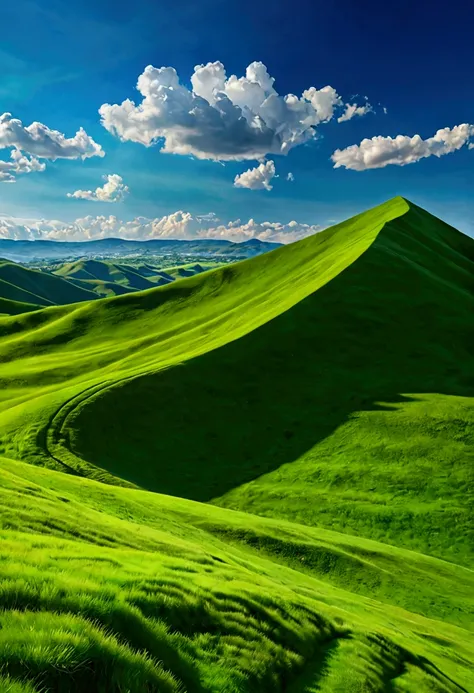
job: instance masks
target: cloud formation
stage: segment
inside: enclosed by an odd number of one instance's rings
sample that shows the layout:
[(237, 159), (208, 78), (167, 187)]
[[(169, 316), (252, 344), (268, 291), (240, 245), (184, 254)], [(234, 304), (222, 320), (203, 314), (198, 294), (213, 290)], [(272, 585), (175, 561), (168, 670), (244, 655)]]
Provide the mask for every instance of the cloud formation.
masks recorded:
[(351, 104), (347, 103), (344, 113), (338, 117), (337, 122), (339, 123), (351, 120), (354, 117), (359, 116), (363, 116), (373, 111), (371, 104), (367, 102), (364, 106), (359, 106), (356, 104)]
[(411, 137), (399, 134), (395, 138), (378, 136), (362, 140), (359, 145), (352, 145), (344, 149), (335, 151), (331, 157), (335, 168), (341, 167), (358, 171), (381, 168), (391, 164), (403, 166), (431, 156), (440, 157), (458, 150), (469, 143), (470, 138), (474, 137), (474, 125), (465, 123), (455, 126), (451, 129), (447, 127), (437, 131), (434, 136), (424, 140), (418, 134)]
[(253, 190), (259, 190), (264, 189), (270, 191), (273, 187), (270, 182), (275, 176), (275, 163), (270, 159), (269, 161), (260, 163), (258, 167), (250, 169), (235, 177), (234, 182), (235, 187), (245, 188)]
[(96, 156), (104, 157), (104, 153), (100, 145), (87, 135), (84, 129), (80, 128), (72, 138), (68, 138), (59, 131), (49, 129), (45, 124), (34, 122), (26, 128), (19, 119), (13, 119), (10, 113), (4, 113), (0, 118), (0, 149), (13, 147), (36, 157), (52, 160), (61, 159), (84, 159)]
[(286, 224), (278, 222), (271, 222), (267, 221), (259, 223), (252, 219), (245, 223), (239, 219), (224, 225), (210, 228), (200, 234), (200, 237), (211, 238), (218, 238), (230, 240), (236, 242), (243, 242), (253, 239), (257, 239), (263, 241), (285, 243), (291, 243), (323, 230), (324, 226), (304, 224), (293, 220)]
[(224, 66), (220, 61), (196, 66), (191, 77), (191, 90), (181, 84), (176, 70), (171, 67), (156, 68), (148, 65), (138, 79), (137, 88), (143, 99), (138, 104), (128, 98), (120, 104), (103, 104), (99, 109), (102, 125), (123, 141), (130, 141), (149, 146), (159, 143), (162, 152), (193, 156), (197, 158), (224, 161), (262, 160), (267, 154), (286, 154), (293, 148), (315, 138), (317, 125), (333, 119), (336, 109), (343, 109), (343, 101), (332, 86), (326, 86), (321, 89), (310, 87), (299, 97), (293, 94), (279, 95), (274, 87), (274, 81), (263, 62), (253, 62), (247, 67), (245, 77), (227, 76)]
[(96, 156), (104, 157), (104, 151), (81, 127), (76, 133), (74, 137), (68, 138), (60, 132), (49, 128), (41, 123), (35, 122), (25, 128), (19, 119), (12, 118), (11, 114), (6, 112), (0, 115), (0, 149), (11, 149), (10, 160), (0, 160), (0, 182), (12, 183), (16, 181), (16, 175), (44, 171), (46, 166), (39, 159), (53, 160), (60, 159), (84, 159)]
[(16, 175), (25, 174), (33, 172), (41, 172), (45, 170), (46, 166), (37, 159), (23, 154), (17, 149), (13, 149), (10, 154), (10, 161), (0, 160), (0, 182), (8, 183), (12, 183), (16, 182)]
[(95, 191), (78, 190), (73, 193), (67, 193), (67, 197), (92, 201), (103, 202), (116, 202), (123, 201), (129, 192), (129, 188), (124, 184), (121, 176), (117, 174), (104, 175), (103, 178), (106, 181), (102, 187), (98, 187)]
[(219, 220), (213, 213), (196, 216), (181, 210), (168, 215), (153, 219), (138, 217), (130, 221), (123, 221), (114, 216), (87, 216), (70, 223), (54, 220), (31, 220), (8, 217), (0, 218), (0, 238), (7, 238), (17, 240), (42, 240), (83, 241), (114, 237), (135, 240), (166, 239), (181, 239), (194, 240), (207, 238), (214, 239), (223, 239), (239, 242), (255, 239), (285, 243), (292, 242), (322, 230), (321, 225), (310, 225), (291, 221), (287, 224), (266, 221), (259, 223), (252, 219), (246, 222), (238, 219), (225, 224), (218, 224)]

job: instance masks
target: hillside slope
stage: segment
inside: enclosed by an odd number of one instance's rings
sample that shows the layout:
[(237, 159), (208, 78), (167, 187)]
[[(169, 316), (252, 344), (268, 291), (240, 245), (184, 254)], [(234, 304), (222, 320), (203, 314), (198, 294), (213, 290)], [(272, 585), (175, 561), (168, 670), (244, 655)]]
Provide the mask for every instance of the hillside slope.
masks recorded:
[(357, 693), (368, 691), (379, 693), (461, 693), (474, 690), (472, 629), (474, 581), (472, 571), (448, 563), (373, 542), (261, 518), (175, 498), (111, 486), (0, 458), (0, 690), (12, 693), (103, 691), (110, 693), (223, 693)]
[(181, 265), (163, 270), (148, 263), (133, 265), (101, 260), (92, 260), (88, 259), (65, 264), (54, 271), (55, 275), (68, 279), (77, 285), (94, 291), (102, 296), (120, 295), (134, 291), (140, 291), (161, 286), (181, 278), (193, 276), (208, 270), (212, 266), (203, 266), (198, 263)]
[[(153, 291), (75, 307), (4, 321), (2, 355), (4, 450), (11, 456), (17, 456), (61, 468), (63, 464), (102, 480), (117, 478), (153, 490), (350, 532), (473, 564), (472, 506), (474, 412), (471, 398), (473, 386), (473, 241), (400, 198), (323, 233), (266, 255)], [(14, 367), (14, 383), (24, 376), (27, 388), (7, 388)]]
[[(29, 304), (35, 306), (63, 305), (79, 301), (89, 301), (97, 298), (93, 292), (76, 286), (65, 279), (41, 271), (30, 269), (9, 261), (0, 259), (0, 298), (6, 301), (10, 301)], [(2, 312), (10, 312), (8, 304), (4, 303)], [(15, 306), (11, 306), (11, 313), (14, 314), (19, 311), (15, 310)]]
[(39, 310), (42, 306), (35, 304), (11, 300), (10, 299), (0, 298), (0, 316), (7, 316), (16, 315), (34, 310)]
[(114, 693), (152, 691), (199, 693), (361, 693), (449, 693), (474, 692), (473, 642), (474, 546), (472, 500), (474, 427), (473, 288), (474, 241), (400, 197), (324, 232), (269, 254), (151, 290), (0, 319), (0, 499), (0, 691), (20, 692), (101, 690)]

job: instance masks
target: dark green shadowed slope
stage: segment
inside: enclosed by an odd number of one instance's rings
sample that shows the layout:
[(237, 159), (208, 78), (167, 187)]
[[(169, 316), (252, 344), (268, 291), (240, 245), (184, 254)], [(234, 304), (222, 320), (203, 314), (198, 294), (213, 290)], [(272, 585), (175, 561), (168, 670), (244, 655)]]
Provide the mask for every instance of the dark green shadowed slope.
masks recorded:
[[(41, 271), (29, 269), (9, 261), (0, 259), (0, 298), (4, 300), (32, 304), (36, 306), (62, 305), (80, 301), (89, 301), (97, 297), (93, 292), (76, 286), (72, 283), (66, 280)], [(4, 304), (2, 312), (10, 312), (8, 305)], [(24, 312), (16, 310), (14, 304), (11, 308), (11, 313)]]

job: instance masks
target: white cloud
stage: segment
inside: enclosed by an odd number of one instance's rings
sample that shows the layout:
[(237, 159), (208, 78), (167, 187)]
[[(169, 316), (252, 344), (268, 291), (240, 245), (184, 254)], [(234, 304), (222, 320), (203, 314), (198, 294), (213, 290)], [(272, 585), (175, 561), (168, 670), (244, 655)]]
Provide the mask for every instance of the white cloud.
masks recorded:
[(10, 113), (4, 113), (0, 118), (0, 149), (7, 148), (15, 148), (36, 157), (52, 160), (61, 159), (84, 159), (96, 156), (105, 156), (102, 148), (92, 138), (88, 136), (84, 129), (80, 128), (72, 138), (67, 138), (61, 132), (49, 129), (46, 125), (37, 122), (25, 127), (19, 119), (13, 119)]
[(129, 188), (124, 184), (121, 176), (117, 174), (111, 174), (102, 177), (106, 182), (102, 187), (98, 187), (95, 191), (78, 190), (73, 193), (67, 193), (67, 197), (71, 198), (82, 199), (101, 202), (118, 202), (123, 200), (129, 192)]
[(247, 188), (253, 190), (257, 190), (264, 189), (269, 191), (272, 190), (272, 186), (270, 182), (275, 176), (275, 163), (270, 159), (269, 161), (260, 163), (258, 167), (250, 169), (235, 177), (234, 182), (235, 187)]
[[(0, 238), (8, 238), (18, 240), (40, 240), (83, 241), (114, 237), (136, 240), (165, 239), (180, 239), (195, 240), (203, 238), (225, 239), (238, 242), (254, 239), (286, 243), (292, 242), (322, 230), (322, 226), (304, 224), (293, 221), (286, 224), (266, 221), (259, 223), (252, 219), (246, 222), (237, 219), (226, 224), (217, 224), (218, 220), (212, 212), (206, 215), (194, 216), (187, 212), (181, 210), (154, 220), (138, 217), (130, 221), (123, 221), (114, 216), (88, 216), (69, 223), (56, 220), (31, 220), (8, 217), (0, 218)], [(207, 223), (203, 222), (202, 217), (208, 217)]]
[(292, 182), (294, 182), (295, 178), (294, 179), (294, 174), (291, 172), (290, 171), (287, 175), (286, 180)]
[(16, 176), (20, 174), (25, 174), (33, 172), (41, 172), (45, 170), (45, 164), (33, 157), (29, 157), (21, 153), (21, 151), (17, 149), (13, 149), (10, 154), (10, 161), (0, 160), (0, 182), (11, 183), (16, 182)]
[(216, 222), (220, 221), (216, 214), (213, 212), (208, 212), (210, 213), (200, 215), (196, 215), (196, 219), (199, 223), (212, 222)]
[(0, 182), (12, 183), (16, 181), (16, 175), (44, 171), (46, 166), (38, 160), (40, 159), (54, 160), (59, 159), (84, 159), (96, 156), (105, 156), (102, 149), (81, 127), (73, 138), (66, 138), (65, 135), (38, 122), (34, 122), (26, 128), (19, 119), (12, 118), (11, 114), (6, 112), (0, 115), (0, 149), (11, 149), (10, 156), (10, 161), (0, 160)]
[(339, 118), (338, 116), (337, 122), (341, 123), (350, 120), (356, 116), (363, 116), (373, 111), (372, 105), (367, 102), (364, 106), (357, 106), (357, 104), (345, 104), (346, 107), (344, 112)]
[(266, 222), (259, 223), (252, 219), (247, 222), (242, 222), (240, 219), (224, 225), (211, 228), (200, 234), (200, 237), (227, 239), (236, 242), (242, 242), (256, 238), (263, 241), (285, 243), (290, 243), (298, 240), (323, 230), (323, 226), (303, 224), (294, 221), (284, 224), (277, 222)]
[(192, 90), (181, 84), (176, 70), (171, 67), (154, 68), (150, 64), (138, 78), (137, 88), (143, 99), (137, 104), (129, 98), (120, 104), (103, 104), (99, 109), (102, 125), (123, 141), (130, 141), (149, 146), (160, 143), (162, 152), (194, 156), (200, 159), (245, 161), (260, 160), (268, 154), (286, 154), (293, 148), (315, 138), (316, 126), (333, 118), (335, 110), (343, 107), (342, 99), (332, 86), (320, 88), (310, 87), (299, 97), (293, 94), (279, 95), (274, 88), (274, 81), (263, 62), (253, 62), (248, 66), (244, 77), (231, 76), (227, 78), (224, 66), (220, 61), (196, 66), (191, 77)]
[(395, 138), (378, 136), (369, 139), (365, 139), (358, 145), (352, 145), (342, 150), (336, 150), (331, 157), (335, 168), (342, 167), (358, 171), (369, 169), (382, 168), (390, 164), (403, 166), (434, 155), (438, 157), (454, 152), (468, 143), (470, 138), (474, 136), (474, 126), (466, 123), (449, 128), (439, 129), (434, 136), (424, 140), (418, 134), (411, 137), (399, 134)]
[(327, 122), (333, 118), (335, 108), (342, 105), (342, 100), (334, 88), (330, 86), (326, 86), (319, 90), (314, 87), (311, 87), (303, 92), (303, 98), (310, 102), (316, 113), (320, 122)]

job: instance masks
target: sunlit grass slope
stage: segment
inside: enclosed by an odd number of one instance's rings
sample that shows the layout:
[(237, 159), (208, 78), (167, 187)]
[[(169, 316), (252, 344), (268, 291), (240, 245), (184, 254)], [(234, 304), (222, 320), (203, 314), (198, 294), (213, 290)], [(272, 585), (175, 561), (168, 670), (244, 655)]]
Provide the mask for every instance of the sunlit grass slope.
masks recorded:
[(0, 466), (0, 691), (96, 691), (141, 693), (147, 691), (237, 693), (290, 691), (294, 693), (427, 692), (474, 691), (473, 573), (465, 568), (371, 541), (236, 512), (176, 498), (102, 484), (2, 458)]
[(417, 207), (399, 198), (295, 245), (156, 290), (89, 304), (49, 310), (0, 322), (1, 354), (3, 450), (7, 455), (104, 480), (126, 482), (153, 490), (366, 536), (472, 565), (474, 547), (472, 509), (474, 418), (473, 399), (473, 241)]

